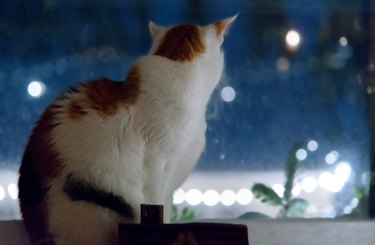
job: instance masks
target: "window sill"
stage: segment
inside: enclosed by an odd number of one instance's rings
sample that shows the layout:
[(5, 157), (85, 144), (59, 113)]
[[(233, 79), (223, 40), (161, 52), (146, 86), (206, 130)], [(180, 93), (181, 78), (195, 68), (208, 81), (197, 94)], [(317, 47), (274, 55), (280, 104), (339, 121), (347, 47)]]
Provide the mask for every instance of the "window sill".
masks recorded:
[[(359, 220), (342, 220), (320, 219), (283, 219), (261, 220), (240, 219), (232, 220), (205, 220), (202, 222), (214, 222), (227, 223), (246, 224), (248, 227), (250, 245), (265, 245), (272, 244), (294, 245), (298, 244), (317, 245), (351, 245), (356, 244), (367, 245), (371, 245), (375, 244), (375, 221), (367, 219)], [(29, 245), (26, 232), (21, 221), (0, 221), (0, 244)]]

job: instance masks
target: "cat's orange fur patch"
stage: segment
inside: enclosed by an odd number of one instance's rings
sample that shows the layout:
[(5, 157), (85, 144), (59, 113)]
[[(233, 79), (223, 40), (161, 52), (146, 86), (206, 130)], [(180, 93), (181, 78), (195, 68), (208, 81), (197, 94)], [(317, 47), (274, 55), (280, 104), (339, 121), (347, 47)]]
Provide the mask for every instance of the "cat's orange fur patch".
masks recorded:
[(205, 48), (200, 36), (200, 32), (198, 27), (194, 25), (182, 25), (171, 28), (167, 31), (160, 44), (155, 54), (156, 55), (168, 58), (172, 60), (181, 62), (193, 60), (196, 56), (204, 52)]
[(137, 67), (133, 66), (129, 72), (126, 81), (123, 83), (116, 82), (107, 78), (103, 78), (96, 80), (89, 81), (80, 87), (79, 91), (85, 95), (82, 101), (76, 101), (74, 100), (70, 101), (66, 109), (70, 119), (79, 119), (88, 113), (88, 108), (93, 109), (103, 116), (107, 116), (114, 115), (120, 107), (129, 106), (135, 103), (140, 92), (139, 87), (139, 76)]

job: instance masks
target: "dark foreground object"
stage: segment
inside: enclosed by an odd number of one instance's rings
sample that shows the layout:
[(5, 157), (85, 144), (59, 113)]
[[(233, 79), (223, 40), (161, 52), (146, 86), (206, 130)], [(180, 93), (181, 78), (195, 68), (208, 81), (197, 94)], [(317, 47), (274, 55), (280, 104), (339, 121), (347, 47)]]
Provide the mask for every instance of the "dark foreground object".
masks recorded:
[(211, 223), (190, 223), (186, 224), (119, 224), (119, 245), (151, 245), (212, 245), (248, 245), (248, 239), (247, 226), (243, 225)]
[(248, 245), (248, 239), (247, 226), (243, 225), (211, 223), (198, 223), (176, 224), (163, 224), (163, 205), (157, 205), (141, 204), (141, 224), (120, 224), (118, 237), (119, 241), (118, 245), (202, 245)]

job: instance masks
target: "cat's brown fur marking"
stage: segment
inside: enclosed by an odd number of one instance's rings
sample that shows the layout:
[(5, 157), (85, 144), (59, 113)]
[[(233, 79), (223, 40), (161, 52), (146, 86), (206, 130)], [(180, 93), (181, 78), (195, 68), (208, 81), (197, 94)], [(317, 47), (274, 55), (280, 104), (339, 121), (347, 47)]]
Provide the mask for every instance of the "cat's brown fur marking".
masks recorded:
[(72, 100), (69, 104), (67, 108), (67, 112), (70, 118), (74, 119), (78, 119), (82, 117), (81, 116), (85, 115), (88, 113), (84, 110), (83, 106), (80, 105), (79, 102)]
[[(91, 108), (97, 111), (100, 115), (107, 116), (114, 115), (120, 107), (124, 106), (128, 106), (134, 104), (140, 92), (139, 87), (139, 76), (137, 68), (135, 66), (130, 69), (127, 79), (125, 83), (118, 83), (107, 78), (102, 78), (98, 80), (93, 80), (86, 83), (84, 87), (87, 103)], [(73, 111), (73, 117), (82, 115), (81, 110), (77, 111)], [(71, 108), (74, 109), (79, 109), (81, 108)]]
[(137, 66), (132, 66), (129, 71), (127, 76), (126, 81), (123, 85), (122, 89), (124, 93), (124, 100), (122, 100), (123, 104), (127, 105), (131, 105), (135, 103), (137, 98), (140, 93), (140, 87), (139, 89), (140, 83), (140, 77)]
[(162, 40), (160, 45), (155, 53), (157, 55), (168, 58), (172, 60), (181, 62), (193, 60), (196, 56), (204, 52), (205, 48), (203, 43), (201, 40), (200, 33), (198, 27), (194, 25), (182, 25), (173, 28), (167, 31), (167, 32)]

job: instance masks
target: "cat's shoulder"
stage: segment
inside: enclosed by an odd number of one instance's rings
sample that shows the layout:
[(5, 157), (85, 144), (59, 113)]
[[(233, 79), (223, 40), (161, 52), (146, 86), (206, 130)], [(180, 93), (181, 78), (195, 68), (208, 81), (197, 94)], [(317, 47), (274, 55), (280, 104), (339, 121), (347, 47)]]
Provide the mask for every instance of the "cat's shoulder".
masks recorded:
[(139, 91), (139, 78), (136, 67), (132, 67), (129, 72), (126, 81), (116, 81), (106, 77), (90, 80), (79, 84), (66, 91), (61, 98), (54, 103), (52, 107), (64, 108), (68, 118), (75, 120), (80, 119), (88, 113), (96, 113), (102, 116), (113, 116), (120, 108), (133, 105), (136, 101), (140, 92)]

